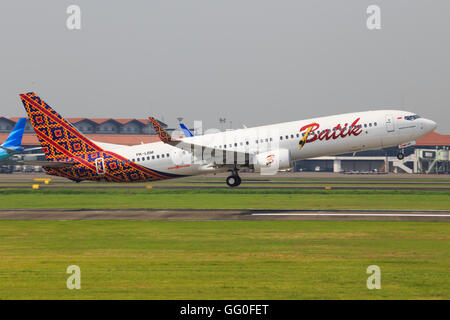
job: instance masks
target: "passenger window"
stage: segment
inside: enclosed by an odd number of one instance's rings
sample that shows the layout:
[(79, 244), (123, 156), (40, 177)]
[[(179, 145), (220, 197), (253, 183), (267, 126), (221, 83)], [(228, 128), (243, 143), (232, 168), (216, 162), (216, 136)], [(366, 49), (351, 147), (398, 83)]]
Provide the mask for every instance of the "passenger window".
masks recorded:
[(162, 153), (161, 158), (164, 158), (164, 154), (163, 155)]
[(367, 128), (367, 124), (364, 124), (364, 127)]
[(290, 137), (287, 135), (284, 137), (287, 139)]
[(378, 123), (374, 122), (374, 126), (377, 126), (377, 124)]
[(169, 157), (169, 153), (167, 153), (166, 156)]
[(156, 159), (155, 158), (154, 154), (152, 157), (152, 160)]
[(135, 162), (135, 159), (132, 159), (132, 162)]
[(249, 141), (246, 141), (246, 145), (249, 145)]
[(156, 156), (158, 160), (160, 157), (159, 155)]
[(280, 136), (280, 140), (283, 140), (283, 138), (284, 137)]
[(234, 147), (237, 147), (237, 143), (233, 144), (236, 146)]
[(372, 123), (369, 123), (369, 127), (372, 127)]

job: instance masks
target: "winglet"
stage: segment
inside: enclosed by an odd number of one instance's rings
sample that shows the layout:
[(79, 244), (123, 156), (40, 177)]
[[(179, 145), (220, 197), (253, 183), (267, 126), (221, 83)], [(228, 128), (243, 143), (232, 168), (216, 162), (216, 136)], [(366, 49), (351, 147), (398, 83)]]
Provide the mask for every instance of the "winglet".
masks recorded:
[(155, 118), (151, 117), (149, 117), (149, 120), (158, 136), (162, 142), (167, 143), (173, 142), (170, 136), (166, 131), (159, 123)]

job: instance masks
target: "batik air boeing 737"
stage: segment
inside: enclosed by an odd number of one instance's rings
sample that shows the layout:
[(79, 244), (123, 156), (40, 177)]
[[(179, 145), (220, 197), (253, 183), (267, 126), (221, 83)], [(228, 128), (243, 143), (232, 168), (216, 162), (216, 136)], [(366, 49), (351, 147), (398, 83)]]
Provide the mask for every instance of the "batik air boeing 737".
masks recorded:
[[(33, 161), (32, 164), (43, 166), (47, 174), (65, 177), (77, 182), (85, 180), (116, 182), (145, 182), (219, 172), (231, 172), (225, 182), (232, 188), (242, 183), (238, 173), (241, 168), (259, 169), (263, 172), (274, 172), (292, 167), (295, 160), (396, 146), (411, 142), (431, 132), (437, 127), (436, 123), (409, 112), (397, 110), (382, 110), (350, 113), (281, 123), (257, 127), (181, 138), (171, 137), (153, 117), (149, 119), (161, 141), (154, 143), (126, 146), (95, 142), (87, 138), (34, 93), (27, 93), (20, 96), (46, 157), (46, 161)], [(403, 156), (400, 150), (399, 159)]]

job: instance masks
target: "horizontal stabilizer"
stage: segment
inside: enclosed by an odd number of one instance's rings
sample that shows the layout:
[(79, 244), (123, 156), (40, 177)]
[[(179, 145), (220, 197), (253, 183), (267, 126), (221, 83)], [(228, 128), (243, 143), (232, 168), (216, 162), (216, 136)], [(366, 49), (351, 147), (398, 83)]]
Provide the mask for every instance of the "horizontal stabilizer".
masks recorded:
[(1, 149), (5, 150), (7, 154), (15, 153), (16, 151), (16, 150), (2, 146), (0, 146)]
[(27, 165), (31, 165), (40, 166), (51, 168), (65, 168), (73, 166), (77, 164), (77, 162), (59, 161), (23, 161), (23, 164)]

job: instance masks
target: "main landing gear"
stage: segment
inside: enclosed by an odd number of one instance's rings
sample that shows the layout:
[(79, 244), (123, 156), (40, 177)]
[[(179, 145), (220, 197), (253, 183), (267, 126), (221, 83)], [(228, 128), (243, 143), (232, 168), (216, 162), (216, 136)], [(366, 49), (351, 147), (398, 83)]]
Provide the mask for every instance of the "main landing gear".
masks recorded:
[(231, 170), (231, 175), (227, 177), (226, 182), (229, 187), (236, 187), (240, 185), (241, 183), (241, 179), (238, 174), (238, 170), (233, 170), (232, 172)]

